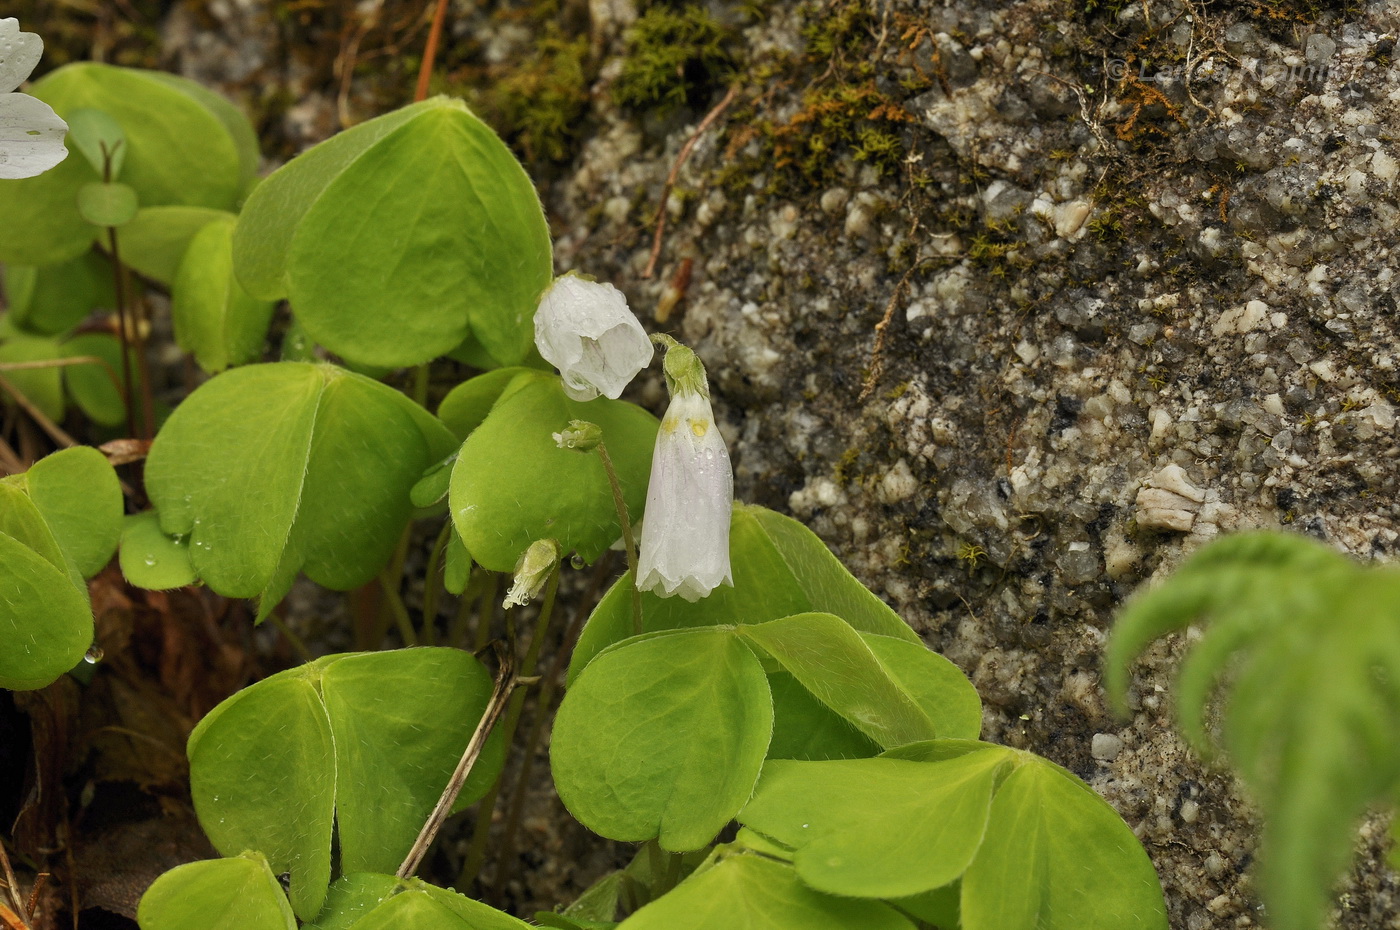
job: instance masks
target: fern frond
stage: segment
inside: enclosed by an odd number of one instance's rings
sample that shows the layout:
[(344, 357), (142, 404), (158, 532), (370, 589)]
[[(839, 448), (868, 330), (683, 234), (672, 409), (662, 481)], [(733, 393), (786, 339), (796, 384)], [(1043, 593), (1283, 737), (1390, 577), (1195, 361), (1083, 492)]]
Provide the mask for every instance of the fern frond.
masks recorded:
[[(1173, 578), (1134, 599), (1121, 616), (1107, 649), (1107, 685), (1121, 708), (1131, 662), (1156, 637), (1204, 619), (1210, 626), (1182, 663), (1178, 681), (1178, 715), (1183, 733), (1200, 752), (1221, 749), (1258, 803), (1265, 823), (1260, 852), (1260, 888), (1275, 930), (1315, 930), (1324, 923), (1330, 900), (1330, 889), (1348, 862), (1355, 821), (1377, 802), (1394, 801), (1400, 782), (1400, 569), (1359, 567), (1318, 542), (1284, 534), (1252, 533), (1221, 540), (1197, 552)], [(1215, 691), (1223, 692), (1224, 720), (1218, 748), (1208, 736), (1204, 722), (1207, 705)]]

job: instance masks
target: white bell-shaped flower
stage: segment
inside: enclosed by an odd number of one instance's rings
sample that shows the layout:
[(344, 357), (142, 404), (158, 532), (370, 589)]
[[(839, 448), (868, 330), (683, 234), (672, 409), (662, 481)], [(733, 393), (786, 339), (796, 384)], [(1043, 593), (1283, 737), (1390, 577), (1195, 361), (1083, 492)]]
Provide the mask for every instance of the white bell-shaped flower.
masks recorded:
[(47, 104), (29, 95), (13, 92), (27, 79), (42, 55), (43, 43), (38, 35), (19, 31), (18, 19), (4, 17), (0, 22), (0, 179), (10, 180), (36, 176), (60, 163), (68, 154), (63, 142), (68, 126)]
[(678, 595), (692, 602), (711, 593), (719, 584), (732, 584), (729, 538), (733, 493), (732, 469), (727, 449), (714, 420), (702, 365), (689, 349), (676, 345), (668, 351), (665, 368), (673, 396), (657, 435), (642, 529), (638, 567), (638, 588), (665, 597)]
[(535, 316), (535, 341), (540, 354), (560, 371), (566, 393), (575, 400), (588, 401), (602, 394), (614, 400), (653, 356), (653, 348), (643, 327), (628, 307), (625, 296), (614, 286), (587, 280), (571, 273), (556, 279), (542, 299)]

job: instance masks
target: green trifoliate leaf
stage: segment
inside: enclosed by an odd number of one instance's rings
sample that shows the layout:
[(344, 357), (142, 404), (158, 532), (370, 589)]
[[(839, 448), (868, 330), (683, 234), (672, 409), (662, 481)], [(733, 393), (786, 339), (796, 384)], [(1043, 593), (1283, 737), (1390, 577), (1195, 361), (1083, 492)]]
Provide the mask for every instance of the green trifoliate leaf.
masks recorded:
[[(347, 872), (396, 870), (444, 788), (482, 713), (492, 687), (489, 675), (470, 655), (454, 649), (432, 648), (324, 657), (311, 664), (270, 677), (230, 697), (203, 719), (190, 736), (191, 789), (202, 826), (220, 852), (255, 846), (268, 855), (274, 870), (292, 872), (291, 897), (296, 913), (306, 919), (319, 913), (329, 879), (332, 827), (337, 830), (341, 868)], [(504, 747), (495, 738), (477, 764), (458, 802), (459, 810), (482, 795), (499, 772)]]
[(485, 419), (495, 405), (519, 389), (541, 379), (544, 375), (539, 370), (522, 367), (498, 368), (455, 386), (439, 405), (438, 416), (460, 439), (465, 440)]
[(882, 902), (844, 898), (820, 893), (802, 882), (791, 866), (755, 855), (742, 853), (726, 856), (712, 866), (699, 870), (670, 893), (647, 905), (619, 925), (620, 930), (731, 930), (742, 926), (778, 930), (913, 930), (913, 923)]
[[(677, 598), (662, 598), (643, 592), (642, 597), (644, 630), (651, 631), (739, 623), (758, 623), (814, 611), (836, 614), (857, 630), (918, 642), (918, 637), (900, 617), (851, 575), (818, 537), (795, 520), (762, 507), (736, 503), (731, 523), (730, 546), (734, 585), (717, 587), (709, 596), (693, 603)], [(599, 651), (631, 635), (630, 577), (624, 576), (606, 595), (590, 617), (571, 660), (569, 676), (572, 681)]]
[(186, 863), (160, 876), (142, 896), (137, 915), (141, 930), (251, 930), (296, 930), (296, 920), (276, 876), (270, 869), (266, 858), (257, 852), (248, 852), (238, 857)]
[(630, 641), (599, 657), (571, 687), (558, 710), (550, 758), (559, 795), (574, 816), (593, 831), (619, 841), (641, 841), (658, 837), (661, 847), (674, 851), (694, 850), (708, 843), (750, 797), (771, 733), (772, 713), (767, 684), (758, 660), (729, 629), (706, 629), (654, 635)]
[(532, 343), (532, 314), (551, 277), (551, 247), (539, 200), (522, 168), (495, 134), (456, 100), (441, 97), (415, 104), (349, 130), (287, 164), (256, 189), (247, 203), (234, 244), (238, 273), (251, 293), (269, 300), (287, 295), (311, 338), (350, 361), (385, 366), (418, 364), (452, 351), (473, 334), (500, 363), (515, 364), (526, 358)]
[(284, 594), (299, 570), (324, 586), (344, 590), (366, 583), (381, 570), (412, 510), (408, 492), (428, 463), (444, 456), (455, 441), (441, 424), (402, 395), (382, 384), (329, 365), (285, 362), (231, 369), (201, 386), (172, 414), (153, 444), (147, 464), (147, 488), (167, 535), (190, 537), (191, 560), (201, 579), (217, 592), (232, 597), (260, 597), (264, 616)]
[(649, 413), (632, 404), (600, 398), (585, 403), (567, 399), (558, 377), (539, 373), (527, 376), (525, 383), (502, 397), (463, 444), (451, 480), (449, 504), (455, 527), (475, 560), (490, 571), (512, 571), (520, 554), (538, 538), (555, 538), (565, 552), (576, 551), (587, 561), (594, 560), (622, 535), (615, 504), (600, 458), (559, 448), (552, 435), (569, 419), (585, 417), (600, 426), (631, 514), (641, 512), (657, 423)]

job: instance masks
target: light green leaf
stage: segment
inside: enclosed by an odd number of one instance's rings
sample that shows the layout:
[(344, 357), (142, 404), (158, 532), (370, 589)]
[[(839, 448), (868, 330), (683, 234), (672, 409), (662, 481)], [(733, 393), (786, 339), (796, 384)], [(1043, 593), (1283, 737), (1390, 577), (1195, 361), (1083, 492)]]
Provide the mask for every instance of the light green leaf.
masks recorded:
[(262, 614), (277, 603), (299, 569), (321, 585), (344, 591), (368, 582), (382, 569), (410, 515), (409, 490), (432, 458), (453, 441), (444, 427), (402, 395), (381, 384), (328, 365), (286, 362), (230, 369), (201, 386), (171, 415), (151, 448), (146, 471), (147, 488), (167, 535), (191, 537), (191, 560), (200, 577), (218, 593), (235, 597), (262, 597)]
[(491, 571), (512, 572), (521, 553), (538, 538), (555, 538), (566, 552), (576, 550), (587, 562), (598, 558), (621, 534), (615, 504), (599, 456), (559, 448), (552, 435), (574, 418), (585, 419), (600, 425), (630, 512), (638, 515), (644, 502), (657, 421), (650, 414), (633, 404), (601, 398), (584, 403), (568, 399), (557, 376), (537, 374), (499, 403), (464, 442), (452, 474), (449, 502), (454, 524), (472, 558)]
[(192, 794), (200, 823), (211, 842), (225, 856), (236, 850), (257, 849), (265, 855), (275, 873), (291, 872), (289, 894), (294, 912), (305, 921), (319, 913), (331, 875), (331, 840), (335, 806), (334, 747), (329, 719), (313, 678), (319, 669), (314, 665), (275, 675), (233, 695), (210, 712), (192, 731), (188, 746)]
[(90, 182), (79, 188), (77, 196), (79, 212), (86, 221), (100, 227), (120, 227), (130, 223), (138, 211), (139, 203), (135, 190), (125, 184), (117, 183)]
[(518, 389), (543, 378), (542, 372), (520, 366), (494, 370), (470, 379), (453, 388), (439, 405), (438, 416), (459, 439), (464, 440), (482, 423), (495, 405)]
[(173, 285), (182, 260), (194, 236), (208, 224), (220, 220), (232, 222), (234, 215), (224, 210), (193, 206), (157, 206), (143, 208), (119, 233), (119, 247), (123, 261), (135, 271), (162, 284)]
[(260, 166), (261, 156), (256, 132), (243, 111), (226, 98), (200, 84), (169, 73), (157, 71), (142, 71), (146, 76), (189, 97), (202, 106), (221, 123), (233, 142), (238, 156), (240, 196), (254, 183)]
[[(488, 674), (469, 654), (444, 647), (330, 656), (263, 680), (223, 702), (201, 721), (190, 738), (191, 785), (197, 813), (211, 841), (222, 853), (240, 846), (261, 848), (278, 871), (292, 870), (292, 904), (303, 920), (318, 914), (329, 878), (332, 822), (337, 827), (341, 869), (354, 872), (372, 866), (385, 871), (397, 869), (449, 779), (485, 707), (491, 686)], [(470, 779), (459, 807), (480, 796), (498, 774), (504, 750), (499, 739), (489, 743)]]
[(1129, 926), (1146, 930), (1167, 930), (1167, 921), (1160, 885), (1151, 863), (1132, 831), (1098, 795), (1069, 773), (1043, 759), (1021, 753), (1018, 766), (998, 788), (984, 844), (962, 880), (960, 911), (963, 930), (1116, 930)]
[(252, 299), (233, 276), (231, 243), (235, 220), (230, 216), (211, 221), (195, 234), (181, 260), (172, 289), (172, 314), (178, 345), (193, 355), (204, 370), (216, 373), (232, 365), (246, 364), (260, 358), (275, 303)]
[(93, 621), (86, 591), (69, 566), (38, 510), (22, 489), (13, 483), (0, 483), (0, 561), (7, 582), (0, 586), (0, 687), (18, 691), (45, 687), (78, 663), (92, 641)]
[(100, 359), (106, 364), (90, 363), (65, 366), (62, 370), (63, 383), (71, 400), (93, 421), (104, 426), (114, 426), (124, 423), (126, 414), (121, 387), (121, 344), (114, 334), (103, 333), (85, 333), (66, 340), (59, 346), (64, 358), (86, 357)]
[(4, 269), (5, 292), (10, 301), (9, 319), (17, 328), (36, 335), (57, 335), (74, 327), (96, 308), (114, 309), (115, 301), (112, 270), (105, 257), (92, 249), (67, 262), (38, 268), (31, 266), (9, 266)]
[(140, 902), (136, 918), (142, 930), (295, 930), (296, 922), (286, 896), (264, 857), (255, 851), (238, 857), (186, 863), (163, 874), (147, 889)]
[(494, 357), (512, 365), (525, 357), (533, 341), (533, 311), (552, 278), (550, 240), (538, 198), (522, 168), (495, 134), (459, 101), (437, 97), (406, 122), (363, 151), (332, 180), (297, 224), (287, 259), (288, 297), (311, 337), (345, 359), (385, 366), (418, 365), (453, 350), (472, 333)]
[(752, 801), (739, 813), (740, 823), (795, 850), (793, 862), (802, 880), (819, 891), (862, 897), (899, 897), (920, 893), (956, 880), (972, 862), (986, 831), (994, 785), (1009, 761), (1006, 750), (989, 749), (935, 764), (888, 758), (810, 762), (775, 760), (767, 762)]
[(913, 699), (933, 721), (940, 738), (975, 740), (980, 736), (982, 722), (981, 700), (975, 688), (964, 673), (952, 662), (918, 642), (870, 633), (861, 633), (862, 638), (894, 679)]
[(935, 738), (937, 734), (933, 721), (884, 667), (859, 634), (838, 616), (821, 613), (805, 613), (764, 623), (739, 626), (738, 636), (763, 650), (825, 705), (884, 748)]
[(189, 557), (188, 540), (170, 537), (160, 530), (157, 514), (153, 510), (125, 517), (122, 534), (119, 561), (124, 576), (131, 585), (151, 590), (167, 590), (194, 584), (198, 581)]
[[(854, 578), (816, 535), (796, 521), (761, 507), (736, 503), (731, 523), (730, 546), (734, 585), (717, 587), (710, 595), (691, 604), (678, 597), (661, 598), (649, 593), (642, 593), (644, 629), (650, 631), (727, 624), (756, 624), (814, 610), (837, 615), (858, 631), (894, 637), (918, 644), (918, 636), (886, 605)], [(631, 635), (630, 576), (625, 576), (609, 590), (590, 617), (572, 656), (569, 672), (571, 682), (600, 650)]]
[[(61, 422), (65, 411), (61, 369), (57, 366), (7, 370), (0, 366), (0, 371), (15, 390), (22, 394), (52, 421)], [(12, 329), (7, 333), (0, 333), (0, 364), (52, 361), (64, 357), (55, 340), (19, 334)], [(0, 400), (13, 403), (8, 391), (0, 388)]]
[(384, 137), (434, 104), (430, 101), (422, 101), (367, 121), (340, 133), (296, 157), (259, 184), (249, 196), (239, 217), (233, 243), (235, 270), (245, 289), (256, 298), (275, 301), (287, 296), (287, 259), (295, 232), (306, 213), (335, 178), (367, 149)]
[(225, 209), (235, 206), (242, 180), (237, 147), (223, 123), (194, 97), (203, 91), (183, 93), (176, 87), (194, 83), (172, 75), (152, 76), (152, 72), (85, 62), (61, 67), (34, 84), (30, 93), (51, 105), (60, 116), (85, 108), (98, 109), (116, 120), (125, 135), (122, 181), (136, 190), (144, 204), (184, 204)]
[(106, 171), (112, 181), (119, 179), (127, 148), (125, 134), (120, 123), (111, 115), (101, 110), (89, 108), (81, 108), (69, 112), (66, 117), (69, 129), (66, 141), (70, 147), (75, 147), (87, 161), (100, 178)]
[(768, 675), (774, 708), (774, 733), (766, 756), (771, 759), (817, 760), (872, 757), (880, 753), (881, 747), (821, 702), (791, 675), (783, 671), (772, 671)]
[(391, 875), (368, 873), (347, 874), (332, 885), (322, 914), (306, 930), (373, 930), (380, 927), (399, 930), (529, 930), (530, 925), (482, 903), (416, 879), (400, 880)]
[(803, 884), (790, 866), (750, 854), (729, 855), (710, 867), (700, 870), (665, 896), (645, 906), (619, 925), (619, 930), (734, 930), (738, 928), (760, 928), (773, 930), (913, 930), (913, 924), (884, 903), (825, 895)]
[(85, 578), (97, 574), (108, 562), (116, 551), (122, 528), (123, 496), (116, 474), (104, 455), (95, 448), (79, 446), (58, 451), (35, 463), (24, 475), (28, 494), (44, 518), (59, 547)]
[(32, 178), (0, 181), (4, 195), (0, 200), (0, 262), (22, 265), (43, 266), (68, 262), (88, 251), (101, 231), (83, 219), (77, 209), (76, 192), (84, 184), (101, 179), (84, 158), (68, 157), (50, 170)]
[(466, 549), (454, 527), (450, 533), (444, 560), (444, 575), (443, 582), (445, 590), (454, 595), (461, 595), (465, 590), (470, 579), (472, 568), (472, 560), (470, 554)]
[(574, 816), (595, 832), (619, 841), (641, 841), (659, 837), (661, 847), (674, 851), (695, 850), (708, 843), (751, 796), (772, 728), (772, 709), (762, 668), (755, 656), (728, 629), (704, 629), (663, 634), (628, 642), (599, 657), (572, 686), (560, 706), (553, 733), (551, 760), (558, 794)]
[[(367, 871), (392, 872), (398, 868), (445, 787), (483, 712), (493, 687), (491, 675), (467, 652), (444, 648), (401, 650), (344, 657), (324, 667), (322, 689), (336, 745), (337, 823), (342, 869), (347, 872)], [(453, 809), (461, 810), (483, 796), (499, 774), (505, 752), (500, 732), (489, 738)]]

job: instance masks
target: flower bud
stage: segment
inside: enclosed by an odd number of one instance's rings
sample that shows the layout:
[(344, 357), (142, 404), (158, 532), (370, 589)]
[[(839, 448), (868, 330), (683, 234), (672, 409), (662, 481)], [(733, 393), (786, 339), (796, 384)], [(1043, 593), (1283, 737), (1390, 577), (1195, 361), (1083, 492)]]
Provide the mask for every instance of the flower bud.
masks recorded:
[(563, 431), (551, 434), (559, 449), (568, 449), (583, 452), (592, 452), (602, 440), (602, 428), (590, 422), (577, 419), (572, 419)]
[(504, 601), (504, 606), (524, 606), (540, 594), (550, 575), (560, 562), (561, 552), (558, 542), (553, 539), (542, 539), (535, 542), (522, 553), (516, 564), (514, 581)]

